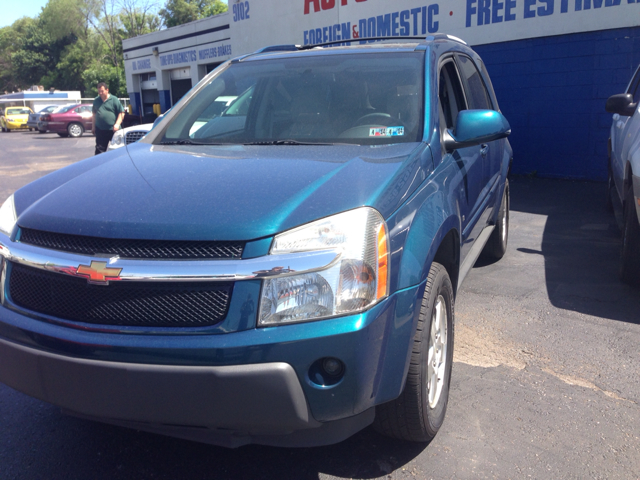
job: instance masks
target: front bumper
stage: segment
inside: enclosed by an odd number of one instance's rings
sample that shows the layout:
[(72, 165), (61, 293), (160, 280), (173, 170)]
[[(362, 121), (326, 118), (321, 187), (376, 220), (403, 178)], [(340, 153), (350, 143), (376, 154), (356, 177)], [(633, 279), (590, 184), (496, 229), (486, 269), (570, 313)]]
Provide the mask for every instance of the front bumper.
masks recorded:
[[(10, 272), (9, 264), (17, 258), (6, 251), (1, 257), (0, 298), (0, 381), (24, 393), (54, 404), (76, 415), (140, 429), (227, 446), (236, 446), (251, 443), (286, 446), (306, 446), (336, 443), (372, 423), (375, 405), (394, 399), (401, 393), (408, 366), (411, 344), (425, 284), (395, 293), (369, 310), (359, 314), (305, 323), (256, 329), (257, 307), (248, 318), (242, 305), (251, 298), (258, 300), (262, 281), (258, 279), (244, 279), (235, 282), (227, 317), (217, 325), (205, 328), (120, 328), (75, 323), (24, 310), (12, 303), (7, 278)], [(314, 375), (314, 365), (326, 357), (339, 359), (345, 365), (343, 377), (336, 384), (324, 385)], [(47, 268), (55, 270), (67, 260), (67, 254), (50, 255)], [(39, 262), (35, 254), (24, 249), (21, 258), (33, 265)], [(133, 281), (150, 273), (129, 265)], [(245, 259), (235, 273), (241, 278)], [(4, 247), (16, 247), (10, 241)]]
[[(82, 359), (52, 354), (0, 340), (0, 363), (3, 367), (0, 377), (3, 382), (22, 392), (57, 405), (73, 414), (87, 418), (106, 419), (112, 423), (164, 433), (177, 433), (181, 436), (234, 447), (249, 443), (286, 444), (285, 439), (299, 445), (311, 445), (314, 437), (319, 437), (326, 441), (342, 440), (373, 421), (373, 410), (342, 422), (332, 422), (323, 425), (312, 418), (295, 371), (287, 363), (273, 363), (219, 367), (199, 367), (117, 363)], [(309, 435), (298, 433), (291, 438), (291, 433), (312, 429)]]

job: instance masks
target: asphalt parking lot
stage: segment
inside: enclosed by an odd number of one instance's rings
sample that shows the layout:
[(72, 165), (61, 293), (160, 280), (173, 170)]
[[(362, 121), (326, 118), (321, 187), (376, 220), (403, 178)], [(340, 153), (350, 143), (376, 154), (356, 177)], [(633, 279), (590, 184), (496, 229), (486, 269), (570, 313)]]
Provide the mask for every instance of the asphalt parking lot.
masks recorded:
[[(623, 285), (616, 276), (620, 236), (612, 216), (604, 211), (604, 184), (516, 177), (511, 178), (511, 221), (508, 253), (499, 263), (475, 265), (457, 297), (455, 353), (449, 410), (443, 428), (430, 446), (391, 441), (368, 429), (337, 445), (313, 449), (284, 449), (254, 446), (231, 450), (109, 426), (64, 416), (56, 408), (0, 385), (0, 479), (179, 479), (208, 479), (461, 478), (640, 478), (640, 290)], [(93, 153), (93, 136), (70, 139), (47, 134), (20, 132), (0, 135), (0, 202), (23, 184)]]

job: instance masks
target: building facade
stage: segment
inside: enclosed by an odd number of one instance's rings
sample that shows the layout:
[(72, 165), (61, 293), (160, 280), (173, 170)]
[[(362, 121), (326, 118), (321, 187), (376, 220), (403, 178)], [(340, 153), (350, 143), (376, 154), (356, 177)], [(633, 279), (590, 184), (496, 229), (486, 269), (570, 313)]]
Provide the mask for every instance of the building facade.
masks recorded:
[(450, 0), (432, 2), (421, 0), (300, 0), (269, 2), (261, 0), (229, 0), (229, 11), (224, 14), (127, 40), (123, 44), (128, 92), (134, 112), (149, 118), (167, 110), (210, 71), (225, 61), (269, 45), (284, 44), (306, 45), (334, 41), (364, 42), (364, 38), (382, 36), (422, 37), (437, 33), (445, 33), (459, 37), (471, 45), (483, 58), (491, 75), (501, 108), (513, 127), (511, 141), (515, 153), (513, 172), (551, 177), (601, 180), (607, 177), (607, 143), (611, 117), (603, 111), (607, 97), (616, 93), (622, 93), (640, 61), (640, 0)]

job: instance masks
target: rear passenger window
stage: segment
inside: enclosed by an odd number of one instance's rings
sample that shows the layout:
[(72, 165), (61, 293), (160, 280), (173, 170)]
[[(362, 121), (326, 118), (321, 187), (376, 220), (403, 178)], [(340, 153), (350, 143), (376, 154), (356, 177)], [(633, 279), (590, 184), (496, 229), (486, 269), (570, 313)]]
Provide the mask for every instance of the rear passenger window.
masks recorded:
[(491, 101), (488, 93), (482, 78), (474, 63), (469, 57), (458, 55), (457, 62), (460, 69), (460, 74), (465, 85), (465, 89), (470, 109), (492, 109)]

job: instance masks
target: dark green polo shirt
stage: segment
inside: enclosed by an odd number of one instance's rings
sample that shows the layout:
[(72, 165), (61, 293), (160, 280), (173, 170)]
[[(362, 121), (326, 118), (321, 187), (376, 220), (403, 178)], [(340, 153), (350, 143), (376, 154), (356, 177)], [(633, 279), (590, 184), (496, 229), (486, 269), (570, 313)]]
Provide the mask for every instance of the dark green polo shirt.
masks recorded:
[(118, 115), (124, 111), (121, 102), (114, 96), (110, 94), (106, 101), (103, 102), (99, 95), (94, 101), (92, 111), (94, 115), (96, 128), (103, 130), (111, 130), (116, 122)]

